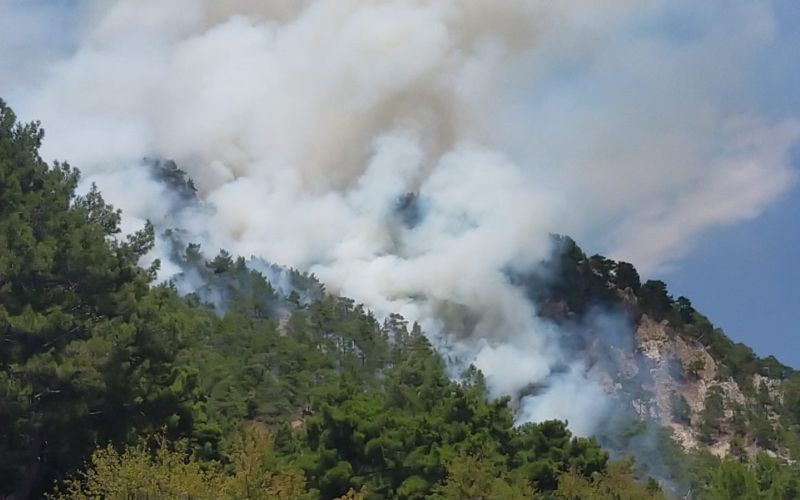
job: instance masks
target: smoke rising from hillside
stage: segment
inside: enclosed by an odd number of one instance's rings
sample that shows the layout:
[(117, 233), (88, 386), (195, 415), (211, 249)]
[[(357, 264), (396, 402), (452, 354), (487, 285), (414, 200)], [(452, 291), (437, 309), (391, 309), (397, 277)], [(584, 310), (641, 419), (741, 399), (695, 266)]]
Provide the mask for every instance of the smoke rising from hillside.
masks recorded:
[[(525, 0), (331, 0), (287, 1), (124, 0), (79, 4), (83, 28), (72, 33), (74, 50), (40, 57), (36, 84), (7, 76), (31, 64), (24, 49), (0, 50), (6, 75), (0, 82), (14, 97), (24, 119), (41, 118), (48, 133), (44, 154), (74, 163), (125, 213), (128, 231), (150, 218), (158, 227), (182, 227), (210, 252), (223, 248), (316, 273), (328, 288), (365, 303), (379, 314), (397, 312), (420, 322), (444, 350), (483, 369), (493, 392), (515, 394), (531, 384), (552, 381), (552, 391), (526, 399), (523, 413), (535, 418), (568, 417), (576, 432), (592, 432), (592, 412), (565, 409), (564, 396), (581, 386), (584, 402), (597, 398), (580, 364), (558, 348), (557, 331), (536, 318), (532, 304), (507, 278), (507, 270), (525, 271), (550, 254), (550, 232), (566, 233), (647, 270), (658, 270), (686, 251), (705, 230), (757, 215), (795, 180), (784, 156), (800, 134), (799, 123), (770, 121), (749, 108), (748, 65), (776, 36), (769, 3), (696, 2), (533, 2)], [(197, 183), (203, 207), (177, 211), (166, 189), (143, 171), (142, 156), (173, 158)], [(23, 22), (39, 12), (12, 0), (1, 0), (9, 39), (23, 39)], [(407, 193), (414, 193), (415, 221), (405, 220), (397, 207)], [(663, 30), (676, 17), (690, 26)], [(43, 23), (54, 13), (39, 6)], [(39, 44), (31, 54), (47, 53)]]

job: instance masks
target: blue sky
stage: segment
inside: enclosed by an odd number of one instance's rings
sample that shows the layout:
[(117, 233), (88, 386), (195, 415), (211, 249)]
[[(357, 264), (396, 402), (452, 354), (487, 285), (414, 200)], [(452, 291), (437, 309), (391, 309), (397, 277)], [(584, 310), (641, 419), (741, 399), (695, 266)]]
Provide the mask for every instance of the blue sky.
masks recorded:
[[(672, 271), (658, 276), (667, 281), (673, 294), (689, 296), (696, 307), (707, 315), (733, 339), (750, 345), (760, 355), (772, 354), (786, 363), (800, 368), (800, 189), (796, 187), (757, 218), (713, 231), (702, 238), (693, 252), (681, 261)], [(780, 36), (757, 65), (757, 70), (752, 73), (750, 83), (756, 90), (753, 94), (760, 99), (760, 108), (775, 118), (800, 117), (800, 3), (788, 0), (776, 3)], [(793, 150), (791, 165), (800, 171), (800, 145)]]
[(704, 313), (733, 339), (748, 344), (761, 356), (772, 354), (785, 363), (800, 368), (800, 258), (800, 190), (794, 188), (786, 198), (770, 208), (758, 218), (723, 229), (716, 230), (702, 239), (695, 251), (681, 261), (673, 271), (659, 276), (667, 282), (674, 296), (684, 295), (690, 298), (696, 308)]

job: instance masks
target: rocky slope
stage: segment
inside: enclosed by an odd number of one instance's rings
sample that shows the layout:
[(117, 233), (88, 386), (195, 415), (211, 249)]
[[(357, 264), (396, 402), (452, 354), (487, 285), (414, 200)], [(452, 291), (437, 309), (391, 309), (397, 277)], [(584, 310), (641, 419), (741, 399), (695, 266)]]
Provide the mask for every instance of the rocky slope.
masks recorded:
[[(733, 456), (747, 461), (762, 452), (792, 461), (800, 457), (800, 374), (772, 357), (759, 358), (745, 345), (732, 342), (684, 297), (674, 298), (669, 295), (665, 284), (659, 281), (642, 282), (632, 265), (595, 256), (587, 257), (570, 238), (556, 237), (558, 252), (536, 277), (528, 277), (526, 282), (532, 298), (538, 301), (540, 313), (565, 327), (574, 334), (568, 341), (581, 352), (593, 375), (608, 393), (616, 396), (625, 412), (632, 413), (642, 422), (657, 423), (671, 431), (673, 439), (686, 450), (706, 450), (717, 456)], [(606, 322), (617, 321), (612, 328), (597, 326), (599, 316)]]

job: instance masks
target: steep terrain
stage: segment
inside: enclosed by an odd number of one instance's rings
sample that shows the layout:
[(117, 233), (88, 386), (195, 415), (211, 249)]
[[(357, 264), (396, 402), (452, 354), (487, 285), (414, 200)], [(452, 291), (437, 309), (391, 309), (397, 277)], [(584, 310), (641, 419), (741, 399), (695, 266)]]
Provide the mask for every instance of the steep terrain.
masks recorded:
[[(37, 124), (19, 124), (10, 108), (0, 102), (0, 380), (0, 494), (9, 498), (149, 498), (380, 499), (541, 498), (545, 499), (698, 497), (703, 498), (796, 498), (800, 488), (800, 471), (797, 466), (800, 383), (796, 372), (771, 358), (759, 359), (746, 347), (730, 341), (683, 298), (671, 299), (663, 282), (641, 282), (632, 265), (595, 256), (587, 257), (570, 238), (554, 237), (554, 254), (530, 274), (508, 273), (508, 280), (527, 293), (543, 320), (557, 326), (564, 352), (575, 356), (615, 403), (606, 409), (589, 409), (597, 423), (597, 437), (575, 437), (563, 421), (520, 422), (520, 399), (492, 398), (487, 377), (473, 365), (452, 377), (452, 360), (440, 354), (419, 325), (393, 313), (382, 319), (352, 300), (330, 292), (312, 275), (221, 251), (210, 257), (181, 231), (145, 225), (143, 230), (120, 237), (120, 216), (94, 188), (78, 197), (79, 172), (65, 164), (47, 165), (37, 154), (43, 135)], [(176, 210), (195, 198), (194, 186), (173, 162), (153, 161), (154, 173), (180, 195)], [(155, 285), (159, 260), (140, 267), (155, 244), (171, 247), (172, 280)], [(532, 384), (525, 392), (535, 394), (548, 388)]]
[(542, 313), (554, 321), (569, 324), (593, 314), (597, 310), (623, 319), (628, 332), (612, 338), (595, 329), (580, 333), (584, 345), (582, 351), (592, 367), (593, 376), (600, 381), (607, 392), (617, 397), (643, 420), (654, 421), (671, 430), (675, 438), (685, 450), (702, 449), (720, 457), (727, 456), (753, 460), (760, 452), (794, 461), (798, 458), (798, 389), (800, 374), (771, 356), (759, 359), (748, 346), (732, 342), (684, 297), (671, 298), (663, 281), (649, 281), (642, 284), (633, 266), (596, 256), (588, 257), (568, 238), (559, 238), (560, 251), (554, 262), (543, 265), (551, 271), (528, 285), (541, 305)]

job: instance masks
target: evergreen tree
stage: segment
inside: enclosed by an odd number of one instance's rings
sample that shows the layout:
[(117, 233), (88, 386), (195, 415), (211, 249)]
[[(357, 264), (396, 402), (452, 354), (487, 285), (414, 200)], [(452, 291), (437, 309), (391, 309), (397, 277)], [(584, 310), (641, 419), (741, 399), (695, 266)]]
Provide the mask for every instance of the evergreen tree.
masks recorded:
[(170, 367), (186, 327), (175, 294), (149, 287), (150, 274), (136, 266), (138, 259), (153, 246), (152, 225), (122, 240), (115, 237), (119, 231), (119, 212), (105, 203), (95, 187), (82, 197), (74, 195), (80, 174), (67, 164), (47, 165), (37, 153), (44, 135), (38, 124), (20, 124), (5, 103), (0, 101), (0, 278), (0, 400), (0, 493), (14, 493), (21, 498), (38, 493), (43, 484), (80, 464), (94, 443), (127, 436), (131, 429), (166, 424), (174, 430), (191, 428), (191, 410), (187, 405), (192, 392), (192, 372)]

